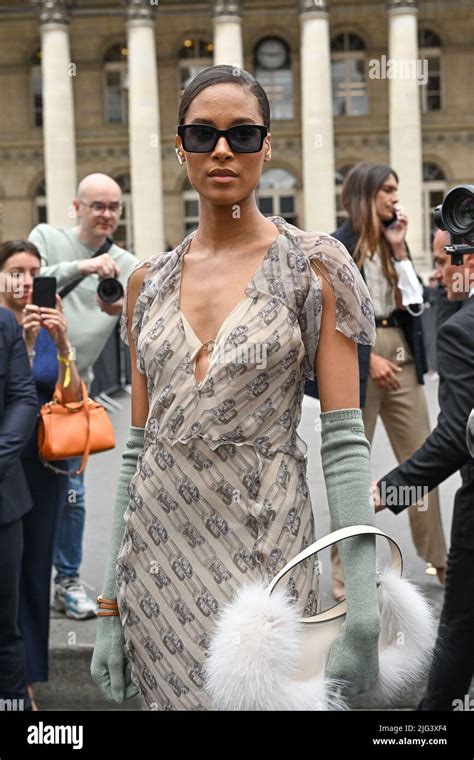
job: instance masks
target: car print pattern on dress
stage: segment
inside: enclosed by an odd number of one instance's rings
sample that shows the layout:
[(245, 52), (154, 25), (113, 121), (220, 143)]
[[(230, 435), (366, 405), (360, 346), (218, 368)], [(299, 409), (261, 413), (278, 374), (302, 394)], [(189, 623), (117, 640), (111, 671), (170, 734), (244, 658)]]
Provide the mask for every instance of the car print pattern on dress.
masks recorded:
[[(280, 232), (267, 252), (237, 308), (223, 324), (214, 351), (225, 346), (266, 346), (266, 364), (211, 361), (204, 381), (196, 384), (190, 347), (179, 306), (182, 260), (194, 233), (187, 236), (174, 250), (154, 256), (136, 265), (148, 268), (132, 316), (131, 328), (139, 372), (146, 373), (150, 404), (143, 449), (130, 485), (124, 537), (117, 561), (117, 597), (133, 679), (139, 688), (145, 710), (206, 710), (211, 708), (202, 673), (215, 616), (243, 583), (258, 580), (269, 581), (291, 558), (315, 540), (314, 521), (306, 474), (308, 445), (297, 435), (306, 378), (313, 378), (322, 312), (321, 276), (329, 280), (336, 294), (336, 328), (356, 342), (374, 345), (375, 325), (370, 297), (358, 269), (343, 245), (324, 233), (304, 232), (276, 216), (270, 217)], [(315, 556), (290, 573), (285, 585), (304, 616), (318, 611), (319, 565)], [(120, 326), (122, 339), (127, 342), (127, 288)], [(258, 352), (248, 351), (246, 357), (258, 356)]]

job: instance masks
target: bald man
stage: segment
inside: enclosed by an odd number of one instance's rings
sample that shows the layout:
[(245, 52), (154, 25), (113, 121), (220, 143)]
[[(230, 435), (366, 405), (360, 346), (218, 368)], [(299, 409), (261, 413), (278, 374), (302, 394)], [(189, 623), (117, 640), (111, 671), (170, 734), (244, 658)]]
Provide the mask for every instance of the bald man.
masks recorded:
[(71, 341), (76, 350), (76, 361), (79, 374), (90, 390), (93, 377), (92, 367), (100, 355), (122, 311), (123, 298), (111, 305), (99, 299), (96, 293), (99, 279), (106, 277), (117, 277), (125, 287), (128, 275), (138, 260), (123, 248), (113, 244), (107, 253), (91, 258), (105, 242), (107, 237), (112, 237), (119, 224), (121, 212), (121, 188), (114, 180), (106, 175), (97, 173), (86, 176), (80, 183), (73, 204), (77, 219), (77, 226), (68, 228), (55, 227), (47, 224), (39, 224), (31, 232), (28, 239), (38, 247), (43, 263), (41, 274), (57, 277), (57, 289), (60, 290), (82, 276), (86, 278), (63, 300)]
[[(122, 312), (123, 298), (113, 304), (102, 301), (97, 294), (99, 280), (104, 277), (117, 277), (125, 288), (128, 276), (137, 262), (136, 257), (110, 240), (118, 226), (122, 209), (120, 186), (106, 174), (95, 173), (87, 176), (80, 183), (73, 204), (77, 219), (77, 226), (65, 228), (40, 223), (31, 232), (28, 239), (39, 248), (42, 260), (41, 275), (56, 276), (59, 291), (84, 275), (83, 280), (68, 294), (64, 296), (64, 309), (68, 324), (68, 331), (71, 343), (75, 350), (77, 370), (89, 389), (94, 376), (92, 369), (114, 329)], [(96, 616), (96, 604), (88, 595), (79, 579), (79, 572), (82, 556), (82, 544), (85, 521), (84, 476), (73, 476), (72, 471), (80, 466), (81, 459), (70, 459), (69, 464), (70, 470), (68, 496), (60, 522), (54, 563), (56, 567), (54, 607), (71, 618), (80, 619)], [(111, 244), (107, 251), (92, 258), (105, 243), (109, 237)]]

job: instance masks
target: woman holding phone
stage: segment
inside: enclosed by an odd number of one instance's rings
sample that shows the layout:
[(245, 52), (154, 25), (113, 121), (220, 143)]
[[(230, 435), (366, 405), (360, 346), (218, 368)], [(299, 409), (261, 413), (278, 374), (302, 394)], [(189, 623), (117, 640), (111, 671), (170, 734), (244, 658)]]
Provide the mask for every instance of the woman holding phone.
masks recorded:
[[(416, 275), (406, 242), (408, 220), (399, 204), (397, 174), (390, 166), (363, 162), (354, 166), (345, 179), (342, 190), (342, 203), (349, 217), (332, 235), (344, 244), (353, 257), (367, 285), (373, 302), (376, 326), (376, 342), (374, 347), (359, 345), (361, 404), (366, 436), (372, 442), (377, 420), (380, 415), (398, 463), (405, 461), (424, 441), (431, 431), (427, 402), (423, 388), (423, 375), (427, 370), (420, 316), (423, 310), (423, 288)], [(419, 502), (410, 506), (408, 511), (413, 542), (419, 555), (427, 564), (426, 573), (438, 576), (440, 583), (445, 583), (446, 547), (439, 507), (438, 492), (435, 488)], [(344, 598), (345, 590), (338, 553), (333, 548), (333, 594), (338, 601)]]
[[(23, 516), (23, 538), (24, 542), (20, 594), (19, 623), (25, 646), (30, 697), (32, 697), (31, 683), (48, 680), (49, 601), (52, 558), (59, 515), (67, 495), (68, 477), (57, 473), (43, 465), (39, 457), (37, 442), (37, 424), (20, 456), (33, 502), (33, 508)], [(74, 352), (68, 338), (67, 325), (60, 297), (55, 294), (56, 308), (41, 307), (32, 303), (34, 277), (40, 274), (41, 260), (39, 251), (30, 241), (12, 240), (2, 244), (0, 248), (0, 272), (4, 286), (1, 290), (2, 305), (11, 310), (22, 327), (36, 387), (39, 406), (51, 400), (57, 382), (60, 386), (64, 402), (80, 401), (82, 397), (80, 380), (74, 360)], [(55, 462), (59, 469), (67, 469), (65, 461)]]

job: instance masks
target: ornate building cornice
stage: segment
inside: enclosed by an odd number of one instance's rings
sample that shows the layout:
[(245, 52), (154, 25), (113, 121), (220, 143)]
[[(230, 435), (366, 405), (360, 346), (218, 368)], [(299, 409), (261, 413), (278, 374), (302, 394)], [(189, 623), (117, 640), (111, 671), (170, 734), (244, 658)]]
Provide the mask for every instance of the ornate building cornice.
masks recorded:
[(129, 21), (142, 20), (150, 21), (155, 18), (158, 7), (158, 0), (126, 0), (127, 10), (127, 18)]
[[(335, 133), (335, 146), (337, 151), (357, 151), (378, 150), (382, 149), (389, 150), (390, 143), (388, 134), (359, 134), (339, 133)], [(474, 132), (464, 129), (441, 132), (422, 132), (422, 142), (424, 147), (434, 150), (452, 149), (458, 146), (472, 150), (474, 143)]]
[(329, 0), (299, 0), (299, 5), (298, 10), (300, 15), (301, 14), (319, 12), (327, 12), (329, 9)]
[(451, 132), (434, 132), (422, 134), (422, 141), (424, 146), (441, 149), (448, 145), (451, 147), (457, 145), (465, 146), (468, 148), (472, 149), (474, 145), (474, 131), (458, 130)]
[(335, 146), (337, 150), (352, 151), (356, 151), (360, 152), (367, 151), (389, 150), (389, 139), (388, 135), (381, 134), (363, 135), (335, 134)]
[(11, 161), (15, 163), (26, 162), (30, 164), (37, 163), (44, 164), (44, 153), (42, 148), (35, 149), (25, 148), (21, 148), (17, 149), (8, 149), (0, 150), (0, 161)]
[(107, 145), (95, 146), (87, 145), (78, 147), (77, 154), (78, 161), (84, 162), (98, 160), (98, 161), (107, 162), (107, 160), (124, 161), (128, 162), (129, 158), (129, 145), (120, 145)]
[(237, 16), (239, 17), (243, 15), (242, 5), (241, 0), (216, 0), (214, 6), (213, 13), (214, 17), (219, 16)]
[(73, 0), (33, 0), (33, 5), (36, 9), (38, 14), (40, 24), (44, 24), (53, 23), (65, 25), (69, 23), (69, 12), (73, 5)]

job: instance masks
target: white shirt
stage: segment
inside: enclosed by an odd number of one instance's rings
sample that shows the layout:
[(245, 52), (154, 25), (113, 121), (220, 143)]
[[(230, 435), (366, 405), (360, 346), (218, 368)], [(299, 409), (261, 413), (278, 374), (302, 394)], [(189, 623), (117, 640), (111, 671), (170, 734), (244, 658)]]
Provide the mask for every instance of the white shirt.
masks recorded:
[(377, 319), (386, 317), (397, 308), (394, 289), (386, 277), (383, 271), (380, 253), (377, 250), (371, 260), (368, 255), (364, 261), (363, 265), (366, 282), (374, 307), (374, 315)]

